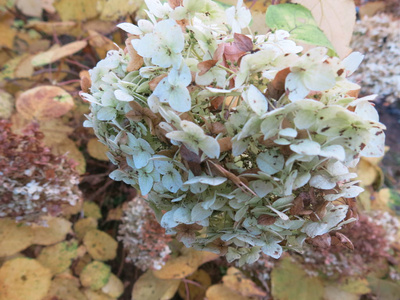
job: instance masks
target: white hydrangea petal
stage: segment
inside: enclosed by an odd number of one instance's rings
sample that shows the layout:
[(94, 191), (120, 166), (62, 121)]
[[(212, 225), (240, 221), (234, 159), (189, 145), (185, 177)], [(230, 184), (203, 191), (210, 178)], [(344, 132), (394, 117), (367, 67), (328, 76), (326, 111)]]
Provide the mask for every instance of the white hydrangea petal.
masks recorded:
[(243, 97), (248, 104), (255, 113), (260, 116), (267, 112), (268, 108), (268, 103), (266, 97), (262, 94), (260, 90), (253, 85), (250, 85), (248, 89), (243, 93)]
[(141, 29), (137, 26), (133, 24), (125, 22), (126, 23), (121, 23), (116, 26), (121, 29), (130, 34), (137, 35), (141, 35), (143, 33)]
[(292, 144), (290, 145), (290, 149), (296, 153), (306, 155), (311, 155), (316, 156), (314, 155), (319, 155), (320, 151), (320, 144), (314, 141), (306, 139), (302, 140), (297, 140), (296, 144)]
[(260, 170), (270, 175), (272, 175), (282, 170), (284, 165), (284, 157), (281, 153), (276, 150), (270, 149), (268, 149), (268, 150), (259, 154), (256, 159), (258, 167), (260, 168)]
[(291, 101), (295, 101), (303, 99), (308, 95), (309, 91), (302, 81), (302, 74), (299, 73), (301, 72), (292, 72), (287, 75), (285, 82), (285, 86), (286, 90), (289, 94), (289, 98)]

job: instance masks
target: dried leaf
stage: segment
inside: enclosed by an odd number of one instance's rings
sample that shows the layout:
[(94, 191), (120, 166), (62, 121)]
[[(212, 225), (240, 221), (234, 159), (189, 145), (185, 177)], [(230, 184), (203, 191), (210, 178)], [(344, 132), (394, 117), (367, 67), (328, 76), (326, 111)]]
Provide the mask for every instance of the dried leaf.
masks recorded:
[(106, 233), (102, 231), (98, 230), (91, 230), (86, 233), (83, 239), (83, 243), (86, 247), (88, 252), (93, 258), (93, 259), (98, 260), (105, 261), (114, 259), (116, 257), (118, 244), (116, 240)]
[(257, 220), (257, 223), (260, 225), (270, 225), (274, 224), (277, 219), (277, 217), (264, 214), (266, 215), (260, 215)]
[(108, 151), (108, 147), (105, 145), (99, 142), (97, 138), (91, 138), (88, 142), (87, 146), (87, 150), (90, 156), (91, 156), (96, 159), (103, 161), (109, 161), (108, 156), (107, 158), (106, 152)]
[(0, 220), (0, 257), (10, 256), (15, 254), (29, 247), (33, 243), (32, 228), (23, 224), (19, 224), (13, 220), (4, 218)]
[(83, 291), (87, 299), (88, 300), (114, 300), (114, 298), (112, 298), (100, 291), (95, 291), (90, 289), (86, 289)]
[(24, 15), (32, 17), (41, 17), (42, 11), (41, 0), (16, 0), (16, 6)]
[(15, 258), (4, 263), (0, 270), (0, 300), (42, 300), (49, 290), (51, 282), (51, 274), (50, 270), (44, 267), (36, 260), (28, 258)]
[(85, 218), (86, 217), (91, 217), (95, 219), (100, 219), (102, 216), (100, 208), (95, 202), (85, 201), (83, 205), (83, 210)]
[(95, 8), (96, 6), (97, 0), (55, 0), (54, 6), (59, 14), (62, 21), (81, 21), (92, 18), (96, 17), (98, 13)]
[(50, 50), (40, 53), (33, 57), (32, 61), (32, 65), (36, 67), (41, 66), (55, 62), (64, 57), (72, 55), (81, 50), (87, 46), (87, 41), (76, 41), (71, 43), (70, 43), (60, 47), (52, 47)]
[(205, 74), (206, 73), (213, 67), (217, 64), (218, 60), (206, 60), (206, 61), (199, 62), (197, 66), (200, 71), (199, 74), (200, 76)]
[(31, 28), (49, 35), (57, 34), (58, 35), (66, 34), (70, 34), (72, 30), (76, 29), (77, 27), (77, 23), (73, 21), (59, 22), (37, 21), (32, 21), (32, 22), (27, 23), (26, 28)]
[(252, 280), (248, 278), (239, 270), (231, 266), (227, 271), (227, 275), (224, 276), (222, 280), (224, 285), (232, 290), (237, 292), (241, 295), (247, 297), (263, 297), (267, 296), (266, 292), (259, 288), (257, 286)]
[(209, 275), (206, 271), (200, 269), (188, 277), (187, 278), (188, 280), (196, 282), (202, 286), (198, 286), (189, 282), (187, 282), (189, 294), (189, 297), (187, 297), (185, 284), (186, 283), (182, 282), (181, 283), (178, 290), (179, 294), (182, 299), (188, 299), (193, 300), (204, 299), (205, 294), (206, 290), (211, 284), (211, 279)]
[(26, 119), (48, 120), (57, 118), (65, 114), (73, 108), (74, 104), (73, 99), (66, 91), (59, 87), (53, 86), (40, 86), (23, 92), (17, 99), (16, 104), (17, 111)]
[(98, 290), (106, 285), (111, 275), (111, 267), (99, 261), (93, 261), (84, 267), (80, 275), (80, 280), (83, 287), (89, 287), (94, 290)]
[(189, 248), (191, 249), (186, 249), (182, 256), (177, 257), (169, 259), (163, 267), (159, 270), (155, 270), (153, 274), (158, 278), (163, 279), (179, 279), (184, 278), (189, 275), (195, 272), (199, 266), (208, 261), (213, 260), (220, 257), (216, 254), (204, 251), (199, 251)]
[(48, 268), (52, 273), (54, 275), (65, 271), (71, 266), (72, 260), (76, 258), (78, 254), (77, 251), (78, 245), (76, 241), (70, 240), (72, 241), (64, 241), (60, 243), (50, 246), (43, 248), (41, 252), (38, 256), (37, 259), (43, 266)]
[(141, 276), (135, 283), (132, 292), (132, 300), (139, 300), (143, 299), (150, 300), (167, 300), (172, 298), (175, 294), (178, 289), (181, 280), (164, 280), (159, 278), (154, 275), (152, 270), (149, 270)]
[(385, 1), (376, 1), (372, 2), (369, 2), (365, 3), (361, 6), (360, 7), (360, 17), (363, 18), (366, 16), (371, 17), (375, 15), (376, 13), (384, 11), (386, 7)]
[(110, 297), (117, 298), (121, 296), (124, 290), (124, 286), (120, 279), (113, 274), (111, 274), (109, 279), (106, 285), (101, 288), (102, 292), (110, 296)]
[(243, 296), (239, 294), (222, 284), (216, 284), (207, 289), (206, 294), (206, 298), (209, 300), (221, 300), (225, 299), (234, 300), (250, 300), (250, 298)]
[(72, 223), (63, 218), (52, 217), (48, 216), (44, 216), (41, 221), (48, 225), (44, 226), (34, 225), (32, 229), (33, 231), (33, 239), (32, 244), (43, 245), (45, 246), (57, 243), (65, 240), (67, 234), (70, 232)]
[(100, 14), (100, 20), (110, 20), (114, 21), (119, 19), (121, 17), (129, 15), (133, 13), (138, 10), (141, 5), (141, 1), (131, 0), (125, 1), (127, 0), (115, 0), (111, 1), (103, 0), (99, 0), (97, 3), (97, 10)]
[(51, 283), (50, 288), (47, 294), (43, 300), (52, 300), (56, 299), (65, 300), (88, 300), (85, 296), (79, 289), (80, 286), (78, 278), (65, 278), (55, 277)]
[(62, 143), (58, 143), (50, 145), (48, 144), (47, 146), (51, 147), (52, 153), (56, 155), (67, 155), (68, 158), (76, 162), (77, 163), (76, 170), (77, 170), (79, 174), (84, 174), (86, 170), (86, 161), (83, 155), (72, 140), (70, 139), (65, 139)]
[(234, 35), (234, 44), (239, 51), (246, 52), (252, 51), (253, 47), (253, 43), (251, 39), (247, 36), (242, 34), (236, 33)]
[(79, 74), (79, 76), (81, 80), (81, 90), (86, 93), (88, 93), (90, 88), (92, 84), (89, 72), (86, 70), (82, 70)]
[(14, 100), (13, 96), (8, 93), (4, 91), (0, 90), (0, 118), (6, 119), (10, 118), (13, 112), (14, 108)]
[(2, 21), (0, 24), (0, 48), (3, 47), (10, 48), (8, 49), (13, 49), (14, 38), (15, 38), (17, 32), (16, 31), (16, 30), (2, 20)]
[(89, 218), (84, 218), (77, 221), (74, 225), (74, 231), (76, 235), (77, 238), (81, 240), (85, 236), (88, 231), (92, 230), (97, 229), (98, 224), (97, 220), (91, 217), (87, 217)]
[(95, 50), (100, 59), (101, 59), (105, 58), (108, 51), (111, 50), (117, 50), (117, 46), (114, 43), (114, 42), (104, 36), (93, 30), (88, 30), (89, 38), (89, 43)]

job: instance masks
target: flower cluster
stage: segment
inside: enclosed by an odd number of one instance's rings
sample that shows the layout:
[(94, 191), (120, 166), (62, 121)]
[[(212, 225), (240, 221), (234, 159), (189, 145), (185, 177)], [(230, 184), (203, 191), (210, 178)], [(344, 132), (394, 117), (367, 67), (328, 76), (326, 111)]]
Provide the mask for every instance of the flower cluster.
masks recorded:
[(395, 62), (400, 62), (400, 33), (398, 29), (400, 26), (400, 20), (395, 19), (389, 15), (384, 14), (380, 14), (369, 18), (367, 17), (357, 22), (355, 28), (351, 46), (365, 53), (365, 61), (361, 66), (354, 74), (354, 79), (362, 84), (361, 92), (365, 94), (375, 93), (380, 95), (380, 98), (390, 103), (400, 99), (400, 64)]
[(356, 224), (351, 228), (340, 231), (351, 240), (354, 247), (351, 251), (347, 251), (337, 244), (326, 248), (315, 248), (310, 246), (306, 247), (302, 255), (294, 255), (297, 261), (301, 262), (307, 272), (316, 276), (321, 273), (328, 277), (347, 276), (364, 276), (372, 271), (377, 270), (383, 266), (390, 257), (390, 253), (391, 245), (396, 238), (399, 228), (399, 222), (397, 218), (390, 215), (389, 213), (380, 211), (374, 211), (367, 214), (362, 214)]
[(23, 135), (16, 135), (11, 132), (11, 125), (3, 119), (0, 124), (0, 218), (8, 217), (26, 221), (37, 221), (38, 217), (45, 214), (56, 215), (61, 214), (64, 210), (76, 205), (81, 201), (81, 194), (78, 188), (79, 176), (75, 169), (73, 164), (64, 156), (56, 156), (50, 153), (50, 149), (43, 146), (41, 142), (43, 136), (38, 130), (34, 123), (26, 129)]
[(119, 239), (124, 243), (124, 248), (128, 250), (126, 260), (132, 262), (137, 266), (143, 270), (152, 269), (160, 269), (164, 264), (169, 256), (170, 250), (168, 243), (172, 240), (170, 236), (165, 235), (165, 230), (159, 225), (155, 219), (154, 214), (142, 198), (137, 197), (129, 202), (124, 210), (124, 215), (122, 219), (122, 223), (119, 228)]
[(146, 0), (149, 20), (140, 20), (137, 25), (125, 23), (118, 25), (130, 34), (125, 50), (112, 51), (90, 71), (92, 82), (90, 93), (81, 93), (82, 97), (91, 103), (91, 112), (85, 125), (93, 128), (99, 140), (109, 147), (108, 158), (119, 167), (109, 175), (112, 179), (122, 181), (139, 189), (167, 233), (174, 234), (187, 246), (219, 253), (231, 261), (238, 259), (240, 264), (256, 262), (261, 252), (277, 259), (286, 249), (300, 249), (306, 237), (314, 238), (337, 229), (354, 220), (345, 199), (355, 197), (362, 191), (349, 168), (354, 167), (361, 156), (382, 156), (384, 144), (384, 125), (379, 122), (376, 110), (370, 102), (374, 97), (356, 98), (358, 85), (346, 80), (362, 60), (361, 53), (353, 53), (343, 60), (328, 56), (326, 48), (316, 47), (306, 52), (291, 39), (288, 32), (281, 30), (256, 35), (240, 33), (248, 28), (252, 16), (240, 0), (236, 6), (225, 10), (211, 0), (194, 0), (172, 1), (163, 4), (157, 0)]

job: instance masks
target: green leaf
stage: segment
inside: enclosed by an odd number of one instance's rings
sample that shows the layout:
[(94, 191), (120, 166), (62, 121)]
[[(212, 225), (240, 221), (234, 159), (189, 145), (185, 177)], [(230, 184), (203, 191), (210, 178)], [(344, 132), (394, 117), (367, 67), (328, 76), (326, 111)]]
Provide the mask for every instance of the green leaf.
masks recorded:
[(271, 274), (272, 295), (275, 300), (290, 300), (294, 299), (299, 300), (311, 300), (309, 299), (318, 300), (323, 300), (324, 288), (322, 283), (318, 277), (310, 277), (299, 265), (292, 261), (290, 257), (282, 259), (278, 267), (274, 268)]
[(328, 47), (336, 56), (336, 51), (331, 43), (323, 32), (318, 26), (310, 10), (300, 4), (296, 4), (284, 3), (286, 4), (272, 5), (268, 8), (266, 15), (266, 23), (273, 31), (278, 30), (285, 30), (289, 32), (292, 39), (309, 44), (319, 46)]

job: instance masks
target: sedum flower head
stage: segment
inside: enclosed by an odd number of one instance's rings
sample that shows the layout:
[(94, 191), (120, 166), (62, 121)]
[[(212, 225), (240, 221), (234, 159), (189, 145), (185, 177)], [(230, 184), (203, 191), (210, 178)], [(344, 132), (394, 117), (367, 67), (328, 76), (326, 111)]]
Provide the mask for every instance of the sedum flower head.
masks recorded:
[[(226, 256), (228, 261), (238, 260), (240, 264), (256, 262), (261, 253), (276, 258), (289, 249), (300, 251), (306, 238), (313, 239), (338, 229), (355, 220), (346, 202), (362, 191), (351, 170), (362, 156), (382, 156), (384, 144), (384, 125), (380, 123), (371, 96), (358, 99), (353, 92), (360, 87), (347, 79), (361, 61), (362, 55), (356, 52), (344, 60), (328, 56), (325, 48), (318, 47), (305, 52), (292, 39), (287, 31), (266, 32), (257, 36), (238, 34), (250, 22), (248, 10), (241, 4), (225, 11), (210, 0), (202, 0), (200, 5), (188, 0), (175, 7), (153, 0), (147, 0), (151, 22), (142, 20), (136, 25), (124, 23), (119, 26), (135, 37), (130, 40), (135, 51), (113, 51), (91, 71), (92, 81), (90, 92), (81, 96), (91, 103), (91, 112), (85, 125), (93, 128), (99, 140), (109, 147), (108, 157), (118, 168), (109, 175), (115, 180), (122, 181), (139, 189), (143, 198), (154, 211), (157, 219), (168, 234), (173, 234), (187, 246), (215, 252)], [(131, 61), (140, 63), (137, 69), (126, 71)], [(209, 14), (223, 16), (211, 22), (204, 17)]]

